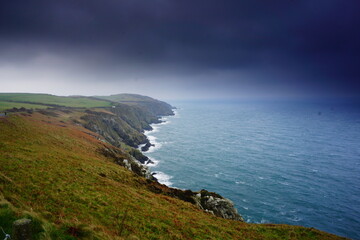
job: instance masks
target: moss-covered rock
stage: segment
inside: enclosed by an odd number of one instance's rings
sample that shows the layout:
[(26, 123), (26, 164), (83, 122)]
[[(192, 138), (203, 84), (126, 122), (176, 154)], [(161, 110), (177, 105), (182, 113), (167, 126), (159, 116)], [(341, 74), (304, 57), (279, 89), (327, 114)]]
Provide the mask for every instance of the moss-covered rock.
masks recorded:
[(173, 188), (171, 188), (157, 182), (153, 182), (149, 181), (148, 188), (152, 191), (156, 193), (174, 197), (184, 201), (189, 202), (195, 205), (200, 209), (222, 218), (227, 219), (235, 220), (243, 222), (243, 218), (238, 213), (233, 203), (229, 200), (216, 193), (205, 190), (204, 189), (198, 192), (194, 192), (190, 190), (184, 190)]
[(216, 193), (208, 191), (203, 189), (195, 195), (195, 199), (196, 203), (199, 207), (200, 208), (206, 211), (210, 212), (216, 216), (218, 216), (227, 219), (231, 219), (240, 221), (244, 221), (242, 217), (238, 214), (237, 210), (234, 206), (233, 202), (231, 200), (227, 199)]

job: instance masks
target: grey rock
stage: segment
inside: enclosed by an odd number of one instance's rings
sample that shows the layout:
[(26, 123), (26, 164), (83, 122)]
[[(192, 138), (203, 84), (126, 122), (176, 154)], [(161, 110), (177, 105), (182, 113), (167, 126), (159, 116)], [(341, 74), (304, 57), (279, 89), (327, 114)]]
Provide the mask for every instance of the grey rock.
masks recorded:
[(230, 200), (221, 196), (218, 194), (206, 191), (207, 190), (202, 190), (194, 196), (195, 202), (196, 200), (196, 205), (201, 209), (205, 210), (205, 211), (213, 214), (216, 216), (221, 217), (227, 219), (237, 220), (240, 221), (244, 221), (242, 217), (238, 214), (237, 210), (234, 206), (233, 202)]
[(18, 219), (20, 220), (16, 220), (13, 224), (13, 232), (12, 239), (17, 240), (30, 240), (32, 239), (31, 224), (31, 220), (29, 219)]
[(127, 159), (125, 159), (123, 160), (124, 168), (125, 166), (128, 170), (132, 171), (131, 166), (131, 165)]

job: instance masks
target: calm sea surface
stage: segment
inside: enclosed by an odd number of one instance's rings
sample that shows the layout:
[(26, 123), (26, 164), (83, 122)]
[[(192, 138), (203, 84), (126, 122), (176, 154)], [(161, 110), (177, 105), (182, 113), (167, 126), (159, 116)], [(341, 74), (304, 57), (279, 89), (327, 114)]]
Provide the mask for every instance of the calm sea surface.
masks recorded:
[(352, 104), (343, 104), (277, 103), (186, 103), (172, 103), (178, 108), (176, 116), (164, 118), (165, 123), (154, 125), (154, 131), (146, 133), (155, 146), (145, 154), (157, 162), (151, 167), (160, 181), (170, 186), (185, 189), (199, 190), (203, 188), (220, 193), (234, 202), (239, 212), (246, 221), (254, 223), (282, 223), (312, 227), (355, 239), (360, 239), (360, 107)]

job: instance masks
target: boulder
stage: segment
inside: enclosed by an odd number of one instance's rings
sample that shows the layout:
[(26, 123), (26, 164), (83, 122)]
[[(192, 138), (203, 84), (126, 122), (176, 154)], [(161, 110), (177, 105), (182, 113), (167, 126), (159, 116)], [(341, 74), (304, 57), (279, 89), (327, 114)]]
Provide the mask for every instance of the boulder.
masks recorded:
[(229, 199), (225, 198), (218, 194), (217, 193), (209, 192), (206, 190), (202, 190), (194, 196), (196, 203), (196, 205), (200, 208), (215, 215), (216, 216), (221, 217), (227, 219), (237, 220), (240, 221), (244, 221), (242, 217), (238, 214), (237, 210), (234, 206), (233, 202)]
[(154, 147), (156, 145), (149, 143), (151, 142), (147, 142), (142, 148), (141, 146), (141, 151), (145, 152), (149, 150), (150, 147)]

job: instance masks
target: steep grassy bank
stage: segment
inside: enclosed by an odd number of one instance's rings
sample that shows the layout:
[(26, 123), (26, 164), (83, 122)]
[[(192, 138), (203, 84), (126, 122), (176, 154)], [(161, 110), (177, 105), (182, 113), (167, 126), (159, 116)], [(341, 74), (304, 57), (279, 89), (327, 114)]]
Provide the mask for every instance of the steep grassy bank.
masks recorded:
[[(0, 225), (7, 226), (11, 220), (26, 214), (32, 216), (36, 221), (38, 239), (125, 239), (129, 238), (150, 239), (340, 239), (339, 237), (312, 229), (286, 225), (250, 224), (219, 218), (200, 210), (190, 203), (150, 191), (150, 182), (114, 162), (114, 159), (103, 154), (101, 150), (115, 148), (97, 139), (94, 133), (59, 116), (55, 117), (37, 113), (29, 114), (19, 114), (0, 119), (0, 191), (3, 197), (0, 213)], [(117, 153), (121, 156), (122, 151), (120, 148)], [(121, 157), (127, 158), (126, 152)]]

